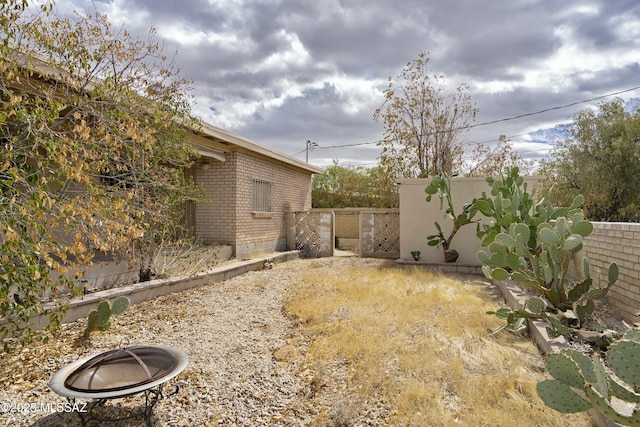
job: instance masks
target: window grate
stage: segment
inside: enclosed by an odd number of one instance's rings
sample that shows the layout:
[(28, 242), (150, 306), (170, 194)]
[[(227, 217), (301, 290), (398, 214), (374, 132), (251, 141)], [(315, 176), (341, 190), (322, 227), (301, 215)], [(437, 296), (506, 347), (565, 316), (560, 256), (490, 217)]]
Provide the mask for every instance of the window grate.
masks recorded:
[(254, 212), (271, 212), (271, 182), (256, 179), (254, 180), (253, 197), (253, 205), (252, 207)]

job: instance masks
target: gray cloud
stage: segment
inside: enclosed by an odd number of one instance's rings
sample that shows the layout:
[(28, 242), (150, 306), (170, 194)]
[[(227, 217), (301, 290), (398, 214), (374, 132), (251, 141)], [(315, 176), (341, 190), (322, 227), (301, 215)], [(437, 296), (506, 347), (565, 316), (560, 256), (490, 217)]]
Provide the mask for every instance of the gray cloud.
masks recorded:
[[(193, 110), (207, 121), (290, 154), (303, 150), (307, 138), (323, 146), (359, 144), (380, 140), (383, 128), (371, 118), (382, 100), (387, 77), (394, 77), (422, 50), (430, 52), (430, 66), (435, 73), (443, 74), (453, 86), (466, 81), (479, 110), (478, 123), (492, 121), (542, 110), (638, 86), (640, 55), (640, 5), (634, 0), (609, 2), (602, 0), (555, 2), (532, 0), (479, 2), (466, 0), (437, 1), (343, 0), (270, 0), (184, 1), (131, 0), (126, 2), (113, 0), (95, 3), (96, 8), (141, 35), (151, 26), (156, 26), (169, 51), (178, 50), (177, 60), (185, 76), (194, 79), (197, 104)], [(588, 104), (552, 111), (526, 118), (473, 128), (466, 137), (475, 142), (491, 141), (501, 134), (519, 135), (563, 123)], [(310, 159), (323, 165), (338, 157), (345, 164), (374, 162), (379, 152), (374, 143), (336, 149), (317, 149)], [(94, 4), (86, 0), (70, 0), (60, 3), (66, 9), (92, 10)], [(545, 132), (513, 138), (531, 154), (530, 143)], [(639, 96), (636, 91), (624, 96)]]

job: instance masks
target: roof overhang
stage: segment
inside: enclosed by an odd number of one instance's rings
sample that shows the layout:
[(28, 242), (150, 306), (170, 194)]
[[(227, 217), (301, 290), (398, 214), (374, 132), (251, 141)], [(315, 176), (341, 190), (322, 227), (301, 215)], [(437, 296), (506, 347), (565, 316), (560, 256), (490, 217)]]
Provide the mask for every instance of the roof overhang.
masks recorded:
[(304, 170), (312, 174), (317, 174), (322, 173), (322, 169), (318, 167), (255, 142), (205, 122), (200, 122), (199, 130), (192, 130), (193, 135), (189, 138), (196, 147), (197, 151), (201, 148), (209, 149), (213, 148), (215, 152), (220, 152), (223, 156), (225, 152), (237, 151), (240, 149), (255, 153), (284, 163)]
[(194, 149), (201, 157), (212, 158), (221, 162), (225, 162), (226, 160), (225, 153), (221, 151), (215, 150), (205, 147), (203, 147), (197, 144), (194, 144)]
[[(312, 174), (321, 173), (323, 169), (255, 142), (200, 120), (198, 129), (191, 128), (191, 133), (188, 137), (194, 148), (200, 155), (216, 159), (224, 162), (226, 158), (224, 153), (233, 151), (244, 150), (264, 156), (303, 170)], [(68, 82), (77, 77), (49, 64), (43, 56), (32, 52), (26, 54), (16, 49), (16, 62), (21, 66), (36, 70), (42, 78), (64, 82)], [(99, 79), (95, 77), (90, 79), (90, 86), (99, 83)], [(176, 122), (186, 125), (183, 120), (176, 118)]]

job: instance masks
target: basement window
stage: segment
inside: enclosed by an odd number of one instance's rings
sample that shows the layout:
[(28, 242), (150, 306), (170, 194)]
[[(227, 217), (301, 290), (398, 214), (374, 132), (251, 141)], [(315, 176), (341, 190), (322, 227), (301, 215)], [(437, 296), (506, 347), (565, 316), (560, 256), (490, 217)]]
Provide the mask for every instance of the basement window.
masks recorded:
[(271, 213), (271, 183), (267, 181), (256, 179), (254, 179), (253, 188), (253, 201), (252, 210), (254, 214)]

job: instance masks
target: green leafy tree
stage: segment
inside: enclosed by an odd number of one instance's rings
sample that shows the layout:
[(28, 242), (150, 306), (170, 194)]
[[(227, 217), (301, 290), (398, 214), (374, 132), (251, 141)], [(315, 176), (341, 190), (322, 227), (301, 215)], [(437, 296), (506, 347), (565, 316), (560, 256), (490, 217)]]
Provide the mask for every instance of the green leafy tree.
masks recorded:
[(636, 109), (628, 109), (622, 99), (615, 99), (611, 101), (599, 104), (597, 109), (588, 109), (576, 114), (568, 135), (565, 139), (557, 141), (551, 153), (551, 159), (544, 164), (544, 172), (555, 188), (555, 203), (566, 204), (578, 194), (582, 194), (585, 200), (584, 207), (587, 218), (598, 221), (640, 221), (640, 196), (638, 192), (640, 185), (640, 111)]
[(407, 64), (398, 77), (397, 82), (390, 78), (388, 86), (384, 92), (385, 102), (374, 112), (374, 120), (382, 122), (385, 127), (384, 139), (380, 144), (382, 151), (380, 156), (381, 164), (390, 176), (408, 178), (434, 176), (442, 173), (451, 174), (459, 169), (464, 151), (462, 138), (468, 127), (474, 122), (477, 111), (467, 92), (468, 87), (465, 83), (452, 90), (447, 87), (444, 76), (432, 74), (428, 68), (429, 56), (427, 52), (420, 52), (417, 58)]
[(59, 297), (64, 287), (73, 288), (73, 280), (81, 276), (82, 266), (90, 266), (95, 252), (102, 251), (144, 266), (146, 253), (159, 241), (179, 234), (184, 201), (200, 197), (196, 187), (185, 178), (184, 169), (190, 165), (193, 154), (186, 141), (185, 127), (195, 126), (189, 116), (189, 82), (180, 78), (170, 59), (162, 54), (162, 47), (153, 40), (153, 29), (148, 40), (139, 40), (123, 29), (114, 29), (103, 14), (77, 15), (72, 19), (55, 16), (52, 3), (46, 3), (35, 15), (30, 12), (26, 1), (10, 0), (0, 4), (0, 31), (6, 36), (0, 48), (0, 300), (0, 316), (9, 322), (0, 324), (0, 339), (18, 335), (27, 341), (35, 335), (29, 323), (29, 317), (43, 312), (41, 299), (50, 298), (58, 303), (58, 309), (50, 313), (51, 327), (58, 325), (64, 313), (64, 299)]
[(317, 208), (371, 207), (390, 207), (398, 199), (393, 197), (394, 187), (390, 187), (383, 182), (383, 178), (379, 172), (378, 168), (367, 168), (362, 166), (352, 167), (339, 166), (336, 160), (333, 165), (325, 168), (322, 174), (314, 175), (312, 185), (312, 207)]
[(367, 169), (367, 173), (369, 177), (371, 187), (369, 192), (375, 197), (373, 207), (380, 208), (399, 208), (399, 192), (395, 177), (386, 173), (385, 169), (381, 164)]

